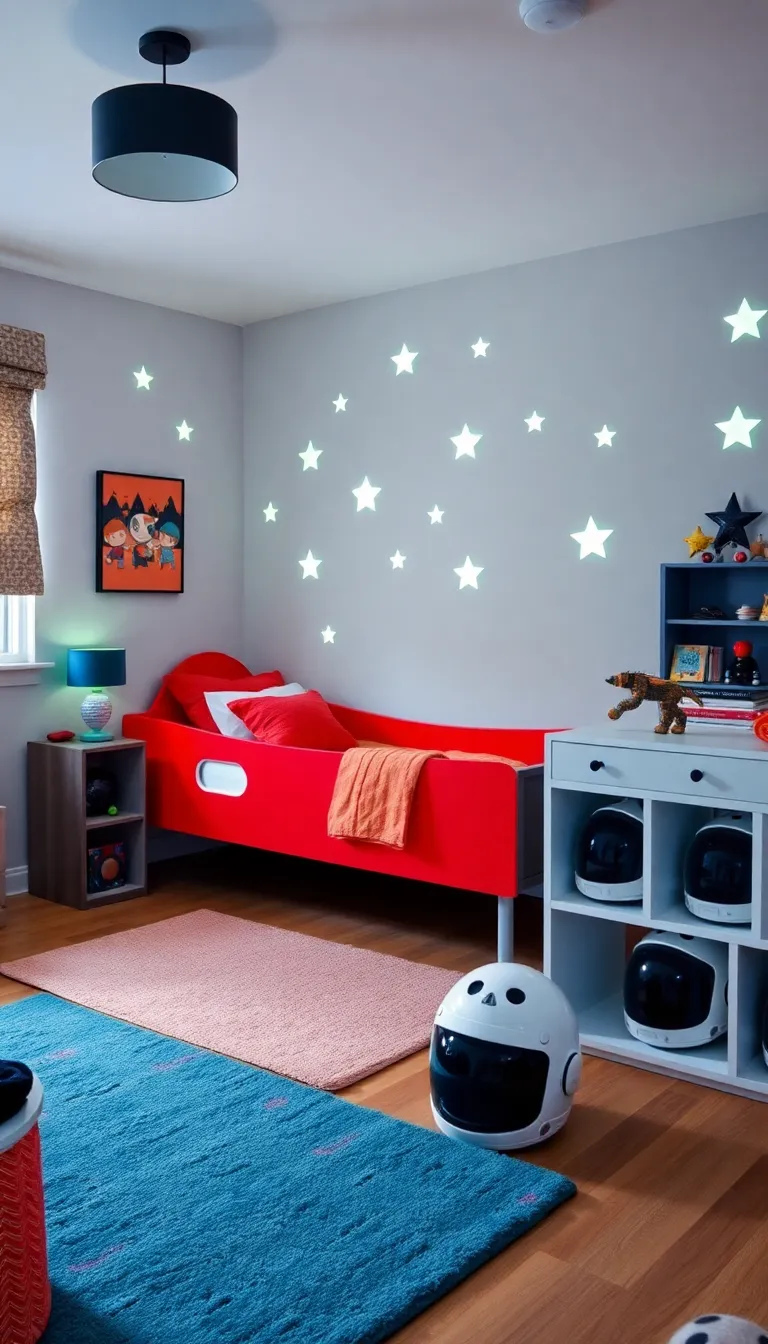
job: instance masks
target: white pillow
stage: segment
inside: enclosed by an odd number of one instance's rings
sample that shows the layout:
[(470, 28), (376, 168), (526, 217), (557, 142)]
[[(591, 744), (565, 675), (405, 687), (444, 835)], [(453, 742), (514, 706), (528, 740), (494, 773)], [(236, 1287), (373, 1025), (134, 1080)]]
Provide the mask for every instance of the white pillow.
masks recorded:
[(232, 690), (216, 692), (205, 692), (205, 701), (218, 730), (224, 735), (238, 739), (252, 741), (256, 740), (245, 724), (228, 707), (229, 703), (239, 700), (269, 696), (290, 696), (306, 693), (305, 688), (296, 682), (273, 687), (257, 692), (249, 691), (237, 692)]

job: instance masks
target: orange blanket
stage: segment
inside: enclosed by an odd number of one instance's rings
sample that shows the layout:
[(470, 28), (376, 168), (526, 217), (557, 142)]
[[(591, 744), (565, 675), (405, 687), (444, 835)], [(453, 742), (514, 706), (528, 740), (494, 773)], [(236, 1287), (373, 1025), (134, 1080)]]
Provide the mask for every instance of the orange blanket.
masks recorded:
[(372, 842), (398, 849), (405, 849), (409, 822), (418, 781), (425, 762), (431, 758), (497, 761), (516, 768), (523, 764), (497, 756), (396, 747), (382, 744), (363, 744), (348, 750), (342, 755), (328, 816), (328, 836)]

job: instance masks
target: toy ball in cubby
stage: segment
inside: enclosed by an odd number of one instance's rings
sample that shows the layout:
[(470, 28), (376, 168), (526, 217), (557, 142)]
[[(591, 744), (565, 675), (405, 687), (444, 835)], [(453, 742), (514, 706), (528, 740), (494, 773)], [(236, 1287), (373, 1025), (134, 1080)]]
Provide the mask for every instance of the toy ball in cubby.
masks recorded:
[(643, 816), (642, 801), (633, 799), (624, 799), (602, 806), (592, 813), (582, 829), (577, 842), (575, 873), (575, 883), (579, 892), (595, 900), (614, 902), (640, 902), (643, 894)]
[(752, 915), (752, 815), (734, 812), (716, 816), (697, 831), (687, 850), (684, 861), (684, 898), (687, 909), (698, 918), (724, 924), (750, 924)]
[(436, 1015), (430, 1051), (431, 1112), (442, 1133), (480, 1147), (506, 1151), (529, 1147), (557, 1133), (567, 1121), (581, 1076), (581, 1057), (576, 1016), (564, 993), (547, 977), (530, 967), (514, 963), (491, 963), (464, 976), (445, 998)]
[(635, 946), (626, 967), (624, 983), (624, 1020), (628, 1032), (639, 1041), (664, 1049), (683, 1049), (699, 1047), (725, 1034), (727, 1030), (728, 944), (680, 933), (651, 932)]

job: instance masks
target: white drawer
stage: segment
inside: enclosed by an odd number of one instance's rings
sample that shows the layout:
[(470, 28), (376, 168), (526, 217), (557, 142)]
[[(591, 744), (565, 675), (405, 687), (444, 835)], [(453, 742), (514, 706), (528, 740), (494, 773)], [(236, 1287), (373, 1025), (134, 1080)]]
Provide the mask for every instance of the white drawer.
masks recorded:
[(768, 754), (764, 760), (735, 759), (700, 754), (626, 747), (596, 746), (555, 740), (551, 744), (551, 780), (591, 784), (598, 792), (602, 786), (656, 793), (673, 793), (722, 800), (725, 805), (732, 801), (768, 804)]

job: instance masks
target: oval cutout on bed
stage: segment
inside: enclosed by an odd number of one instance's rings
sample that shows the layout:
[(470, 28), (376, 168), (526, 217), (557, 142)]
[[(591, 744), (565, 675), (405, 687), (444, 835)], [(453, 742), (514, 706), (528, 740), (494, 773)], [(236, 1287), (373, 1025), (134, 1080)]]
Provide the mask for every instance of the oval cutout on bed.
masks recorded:
[(247, 775), (242, 766), (236, 763), (209, 759), (204, 759), (198, 763), (196, 770), (197, 783), (201, 790), (226, 796), (239, 797), (245, 793), (248, 782)]

